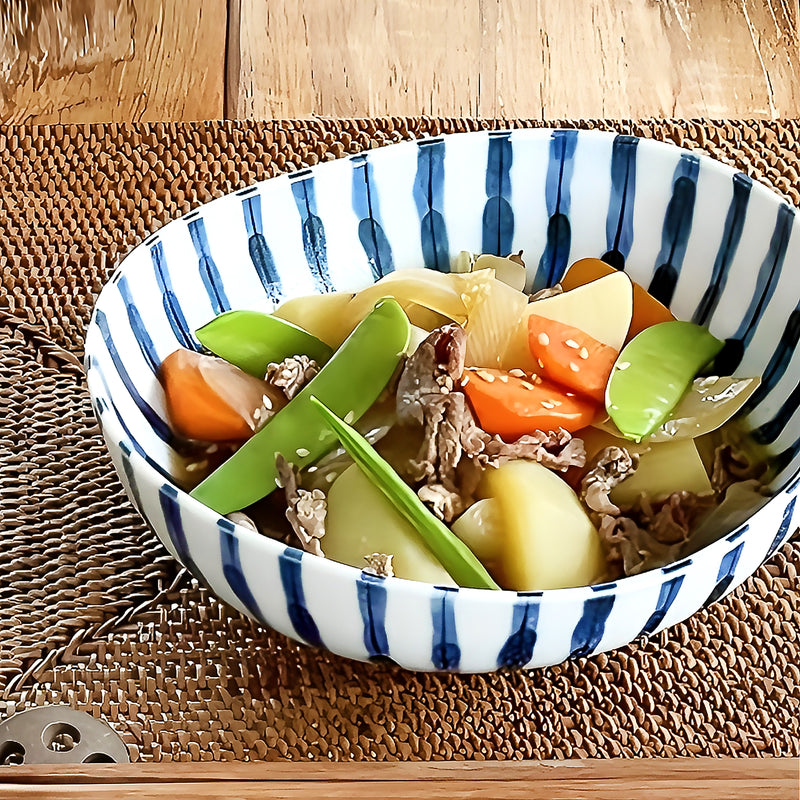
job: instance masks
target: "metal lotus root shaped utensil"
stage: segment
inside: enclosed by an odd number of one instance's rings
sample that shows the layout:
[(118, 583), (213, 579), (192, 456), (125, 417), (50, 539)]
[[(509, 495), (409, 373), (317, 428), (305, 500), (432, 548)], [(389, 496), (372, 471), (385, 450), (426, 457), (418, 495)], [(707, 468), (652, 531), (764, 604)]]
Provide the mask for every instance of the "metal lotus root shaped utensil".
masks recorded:
[(115, 732), (104, 722), (88, 714), (63, 705), (55, 705), (35, 708), (12, 715), (0, 724), (0, 765), (91, 763), (128, 763), (130, 759), (127, 747)]

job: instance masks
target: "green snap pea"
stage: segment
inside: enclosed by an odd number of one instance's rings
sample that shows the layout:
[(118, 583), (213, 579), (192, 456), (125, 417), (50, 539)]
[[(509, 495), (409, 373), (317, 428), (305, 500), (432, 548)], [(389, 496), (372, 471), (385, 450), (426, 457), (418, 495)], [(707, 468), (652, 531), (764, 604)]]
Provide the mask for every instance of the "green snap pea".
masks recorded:
[(318, 374), (256, 434), (192, 491), (191, 495), (220, 514), (242, 509), (272, 492), (277, 486), (276, 456), (281, 453), (286, 460), (300, 468), (312, 463), (334, 447), (337, 439), (310, 403), (312, 395), (321, 399), (339, 415), (354, 420), (360, 418), (374, 402), (389, 382), (407, 346), (410, 334), (410, 323), (400, 305), (390, 298), (378, 303), (339, 348)]
[(668, 321), (644, 329), (623, 348), (613, 368), (606, 390), (606, 410), (620, 431), (628, 438), (639, 441), (657, 429), (667, 418), (686, 392), (697, 373), (719, 353), (724, 343), (713, 336), (703, 327), (685, 321)]
[(415, 492), (397, 474), (388, 462), (383, 459), (362, 435), (344, 421), (313, 395), (310, 400), (330, 429), (338, 438), (342, 446), (364, 473), (384, 495), (407, 522), (411, 524), (419, 534), (426, 546), (459, 585), (471, 588), (500, 589), (474, 554), (460, 539), (426, 508)]
[(198, 341), (211, 352), (252, 375), (260, 378), (264, 377), (268, 364), (281, 362), (286, 357), (305, 354), (322, 366), (329, 360), (333, 352), (331, 347), (296, 325), (269, 314), (250, 310), (235, 310), (222, 313), (195, 332)]

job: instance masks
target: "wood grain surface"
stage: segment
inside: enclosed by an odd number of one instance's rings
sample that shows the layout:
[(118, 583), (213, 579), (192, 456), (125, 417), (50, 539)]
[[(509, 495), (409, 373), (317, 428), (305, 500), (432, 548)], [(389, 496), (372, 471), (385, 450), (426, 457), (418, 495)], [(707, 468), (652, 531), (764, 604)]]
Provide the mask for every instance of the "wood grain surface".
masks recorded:
[(798, 0), (562, 0), (345, 0), (270, 0), (237, 0), (240, 64), (237, 83), (229, 83), (229, 113), (236, 117), (371, 116), (386, 114), (542, 118), (673, 116), (748, 117), (796, 116), (798, 112)]
[(158, 0), (6, 0), (0, 4), (0, 122), (59, 122), (276, 118), (321, 116), (432, 115), (502, 118), (637, 118), (646, 116), (760, 118), (800, 116), (798, 0), (383, 0), (196, 0), (184, 5)]
[(120, 122), (219, 118), (223, 115), (224, 73), (227, 15), (226, 0), (193, 0), (189, 3), (173, 3), (160, 0), (3, 0), (0, 4), (0, 122), (40, 124), (49, 123)]
[(75, 797), (90, 800), (136, 798), (168, 798), (172, 800), (282, 797), (303, 800), (322, 798), (375, 798), (447, 800), (465, 798), (520, 800), (531, 798), (613, 800), (678, 800), (684, 798), (705, 800), (798, 800), (800, 764), (799, 760), (756, 759), (648, 759), (599, 761), (334, 764), (273, 763), (100, 765), (67, 767), (9, 767), (0, 772), (0, 797), (40, 800)]

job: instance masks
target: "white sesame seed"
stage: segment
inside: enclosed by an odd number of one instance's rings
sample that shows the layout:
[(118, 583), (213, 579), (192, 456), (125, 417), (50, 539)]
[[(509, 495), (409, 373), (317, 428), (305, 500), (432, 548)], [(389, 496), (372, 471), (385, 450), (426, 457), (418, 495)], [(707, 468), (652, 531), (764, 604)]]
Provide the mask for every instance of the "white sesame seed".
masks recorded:
[(529, 390), (534, 390), (535, 388), (534, 384), (524, 380), (521, 381), (521, 382), (524, 388), (528, 389)]
[(525, 372), (517, 367), (513, 369), (509, 370), (509, 374), (515, 377), (522, 378), (527, 377)]
[(588, 359), (589, 355), (587, 348), (583, 347), (579, 350), (579, 355), (581, 359)]
[(347, 412), (347, 413), (344, 417), (344, 421), (349, 424), (351, 424), (355, 419), (355, 411), (351, 410)]
[(263, 405), (267, 410), (271, 410), (273, 407), (273, 403), (271, 399), (268, 395), (264, 394), (262, 397), (262, 401)]
[(262, 411), (260, 408), (258, 408), (254, 410), (253, 415), (254, 420), (260, 420)]
[(495, 376), (488, 372), (481, 370), (477, 370), (476, 373), (477, 375), (487, 382), (490, 383), (494, 382)]
[(566, 339), (565, 344), (566, 346), (572, 349), (577, 349), (581, 346), (578, 343), (571, 339)]
[(554, 403), (546, 401), (541, 401), (541, 405), (545, 408), (549, 409), (553, 409), (555, 407)]
[(502, 374), (498, 376), (500, 381), (504, 383), (508, 383), (509, 381), (509, 376), (504, 374)]
[(304, 458), (308, 456), (310, 451), (305, 448), (301, 447), (296, 449), (296, 453), (298, 457), (303, 458)]
[(197, 471), (203, 469), (208, 466), (208, 463), (205, 459), (200, 461), (188, 463), (185, 468), (187, 472), (192, 472)]
[(538, 334), (538, 341), (540, 345), (545, 346), (549, 345), (550, 341), (549, 337), (546, 333), (542, 332)]
[(219, 448), (217, 444), (213, 443), (206, 447), (205, 451), (208, 455), (213, 454), (217, 452)]
[(461, 383), (462, 387), (467, 385), (469, 382), (469, 376), (465, 375), (461, 378)]
[(570, 362), (569, 367), (571, 371), (576, 372), (576, 373), (580, 371), (580, 369), (579, 365), (573, 362)]
[(537, 359), (537, 362), (540, 368), (543, 369), (544, 369), (544, 364), (542, 360), (541, 359)]
[(621, 371), (625, 370), (630, 367), (630, 362), (620, 362), (616, 364), (616, 369)]

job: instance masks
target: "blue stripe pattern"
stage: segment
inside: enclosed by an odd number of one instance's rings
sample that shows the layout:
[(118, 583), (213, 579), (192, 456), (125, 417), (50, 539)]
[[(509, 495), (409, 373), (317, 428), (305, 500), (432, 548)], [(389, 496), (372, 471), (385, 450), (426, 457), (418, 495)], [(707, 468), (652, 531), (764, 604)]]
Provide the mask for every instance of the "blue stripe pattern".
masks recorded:
[(178, 343), (185, 348), (196, 350), (200, 349), (199, 345), (194, 338), (182, 310), (181, 305), (173, 289), (167, 263), (164, 254), (162, 241), (157, 241), (149, 248), (157, 282), (162, 295), (162, 304), (169, 324)]
[(733, 374), (743, 359), (744, 353), (753, 337), (763, 314), (773, 295), (781, 274), (791, 234), (795, 211), (789, 206), (783, 203), (778, 209), (776, 222), (767, 253), (760, 267), (757, 278), (757, 287), (763, 287), (760, 292), (756, 290), (737, 330), (733, 337), (727, 340), (723, 349), (715, 360), (715, 369), (720, 370), (718, 374)]
[(456, 628), (454, 604), (457, 590), (450, 587), (436, 587), (431, 597), (431, 611), (433, 627), (433, 642), (431, 660), (437, 670), (457, 670), (461, 659), (461, 651), (458, 641)]
[(737, 566), (744, 547), (744, 543), (742, 543), (726, 554), (723, 558), (719, 568), (716, 585), (703, 605), (703, 607), (707, 607), (721, 598), (729, 588), (733, 580), (735, 572)]
[(772, 418), (752, 430), (751, 434), (753, 439), (756, 443), (764, 445), (773, 443), (780, 435), (800, 406), (800, 383), (798, 383)]
[(390, 656), (386, 625), (386, 607), (387, 593), (384, 578), (362, 572), (357, 581), (357, 594), (359, 607), (364, 627), (363, 640), (369, 656), (370, 660), (376, 660)]
[[(129, 444), (146, 462), (152, 468), (164, 479), (171, 480), (171, 477), (164, 468), (152, 459), (132, 434), (129, 427), (117, 408), (113, 401), (98, 397), (95, 409), (100, 423), (103, 428), (102, 415), (110, 408), (123, 431)], [(110, 398), (111, 394), (105, 377), (100, 367), (94, 361), (92, 369), (98, 376), (103, 386), (106, 398)]]
[(321, 646), (322, 642), (316, 623), (306, 606), (302, 580), (302, 564), (303, 552), (288, 546), (279, 557), (279, 570), (282, 584), (287, 603), (287, 609), (290, 620), (298, 635), (310, 645)]
[(225, 292), (221, 276), (211, 254), (204, 222), (201, 217), (188, 222), (188, 229), (192, 243), (198, 258), (198, 271), (211, 303), (214, 314), (220, 314), (231, 309), (231, 307)]
[(721, 242), (717, 252), (709, 284), (692, 318), (693, 323), (704, 325), (711, 319), (718, 305), (727, 283), (728, 270), (736, 254), (743, 229), (752, 186), (752, 179), (743, 173), (737, 173), (732, 177), (733, 193), (727, 213)]
[(786, 538), (790, 535), (790, 528), (791, 522), (794, 512), (797, 497), (793, 497), (785, 508), (781, 523), (777, 532), (765, 556), (765, 560), (771, 558), (781, 545)]
[(450, 260), (448, 236), (444, 215), (444, 169), (445, 147), (443, 140), (437, 139), (418, 142), (417, 170), (414, 184), (413, 193), (420, 221), (420, 232), (423, 261), (426, 268), (443, 272), (449, 272)]
[(118, 281), (117, 286), (125, 306), (129, 322), (142, 354), (152, 372), (156, 374), (159, 368), (161, 360), (142, 320), (135, 302), (132, 297), (127, 277), (123, 276)]
[(545, 193), (546, 205), (549, 216), (546, 246), (538, 264), (533, 283), (532, 290), (538, 290), (551, 286), (561, 277), (566, 269), (571, 245), (571, 231), (569, 218), (571, 199), (571, 184), (574, 168), (574, 159), (577, 143), (577, 130), (558, 130), (553, 132), (550, 143), (550, 152), (545, 185)]
[(612, 145), (611, 168), (611, 188), (606, 223), (607, 252), (601, 257), (603, 261), (619, 270), (623, 270), (633, 242), (633, 216), (636, 180), (636, 157), (638, 141), (637, 137), (626, 135), (616, 135)]
[(661, 625), (674, 602), (677, 597), (680, 588), (684, 580), (683, 576), (679, 576), (663, 583), (660, 589), (658, 600), (654, 611), (645, 624), (639, 634), (639, 636), (646, 636), (650, 635)]
[(102, 336), (114, 367), (129, 394), (142, 415), (158, 437), (164, 442), (171, 446), (175, 438), (169, 426), (140, 394), (123, 363), (122, 359), (113, 340), (106, 316), (102, 310), (96, 309), (95, 320)]
[(615, 602), (615, 595), (589, 597), (584, 603), (582, 615), (573, 632), (570, 651), (570, 658), (588, 657), (595, 650), (600, 643), (604, 634), (607, 621)]
[(379, 194), (372, 189), (374, 167), (366, 154), (361, 154), (352, 158), (353, 167), (352, 186), (352, 203), (354, 211), (359, 220), (358, 227), (358, 237), (367, 257), (373, 279), (376, 281), (395, 270), (391, 246), (384, 232), (381, 221), (379, 201)]
[(743, 406), (743, 413), (748, 413), (755, 409), (760, 404), (782, 379), (791, 361), (800, 340), (800, 305), (791, 314), (782, 333), (778, 344), (767, 366), (764, 371), (760, 385)]
[(334, 289), (329, 273), (328, 266), (325, 231), (323, 223), (317, 212), (314, 178), (310, 174), (291, 182), (291, 188), (301, 220), (301, 230), (305, 256), (314, 281), (314, 285), (317, 292), (330, 292)]
[(207, 582), (190, 552), (183, 524), (180, 507), (177, 500), (178, 490), (170, 484), (163, 484), (159, 490), (159, 500), (168, 535), (182, 563), (198, 580), (207, 585)]
[(246, 231), (248, 238), (248, 251), (257, 275), (270, 301), (275, 304), (279, 302), (282, 296), (282, 288), (279, 274), (275, 265), (273, 257), (263, 233), (263, 222), (261, 206), (261, 197), (258, 193), (241, 199)]
[(136, 477), (130, 458), (132, 451), (131, 445), (124, 441), (120, 441), (118, 444), (121, 454), (123, 469), (132, 497), (133, 503), (137, 511), (142, 514), (143, 506)]
[(781, 474), (796, 458), (800, 452), (800, 437), (794, 443), (773, 457), (772, 461), (777, 474)]
[(672, 195), (668, 205), (662, 229), (662, 239), (661, 248), (657, 257), (655, 273), (649, 287), (649, 293), (667, 307), (671, 304), (677, 282), (682, 266), (691, 229), (696, 193), (696, 185), (699, 168), (699, 158), (691, 154), (682, 154), (674, 174)]
[(536, 627), (538, 623), (540, 600), (536, 599), (527, 599), (514, 604), (512, 619), (512, 631), (501, 649), (497, 659), (499, 667), (523, 667), (531, 661), (535, 644), (537, 639)]
[(514, 216), (510, 201), (511, 191), (510, 169), (513, 161), (513, 152), (510, 132), (506, 131), (497, 134), (489, 133), (488, 154), (485, 185), (487, 197), (482, 218), (482, 247), (481, 252), (504, 256), (508, 255), (511, 251), (514, 229)]
[(219, 518), (217, 524), (219, 532), (221, 562), (224, 576), (233, 592), (251, 615), (257, 620), (266, 624), (266, 621), (248, 583), (243, 571), (239, 550), (239, 544), (234, 525), (229, 519)]

